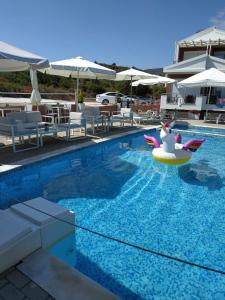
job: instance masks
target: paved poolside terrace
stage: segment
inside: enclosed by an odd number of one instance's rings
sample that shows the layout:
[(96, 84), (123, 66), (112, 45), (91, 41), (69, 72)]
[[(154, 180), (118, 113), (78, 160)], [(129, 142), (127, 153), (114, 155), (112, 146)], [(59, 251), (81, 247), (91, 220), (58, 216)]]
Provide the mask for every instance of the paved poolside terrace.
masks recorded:
[[(43, 148), (35, 149), (34, 150), (17, 153), (13, 153), (11, 146), (0, 149), (0, 172), (3, 172), (14, 167), (27, 164), (56, 155), (81, 148), (93, 144), (101, 142), (136, 132), (140, 132), (148, 129), (155, 128), (159, 124), (152, 124), (150, 125), (145, 125), (118, 127), (114, 127), (108, 132), (104, 133), (100, 133), (95, 136), (88, 135), (85, 137), (77, 139), (67, 142), (51, 138), (45, 139), (45, 143)], [(36, 282), (22, 272), (15, 266), (0, 274), (0, 299), (8, 300), (21, 299), (30, 299), (34, 300), (55, 299), (48, 293)], [(225, 124), (220, 124), (218, 125), (214, 123), (206, 122), (199, 120), (180, 120), (180, 122), (196, 126), (202, 126), (214, 128), (220, 128), (225, 129)], [(79, 297), (73, 297), (73, 299), (79, 299)]]
[[(7, 141), (5, 137), (0, 137), (0, 144), (9, 144), (5, 147), (0, 147), (0, 172), (3, 172), (18, 165), (24, 164), (28, 164), (32, 162), (47, 158), (55, 155), (78, 149), (85, 146), (105, 141), (110, 139), (119, 137), (136, 132), (140, 132), (146, 130), (159, 126), (159, 122), (148, 124), (140, 124), (132, 126), (125, 125), (124, 127), (117, 126), (110, 128), (110, 130), (106, 132), (97, 132), (94, 136), (88, 133), (86, 137), (82, 136), (73, 138), (69, 143), (62, 139), (56, 139), (52, 137), (46, 136), (44, 139), (44, 146), (37, 149), (34, 149), (27, 151), (15, 153), (12, 150), (11, 141)], [(225, 129), (225, 124), (216, 124), (212, 122), (205, 122), (202, 120), (179, 120), (178, 123), (188, 124), (203, 127), (220, 128)]]
[(0, 138), (0, 143), (7, 143), (8, 145), (0, 148), (0, 172), (4, 171), (22, 164), (22, 165), (31, 163), (31, 162), (43, 159), (56, 155), (81, 148), (89, 145), (94, 144), (118, 137), (136, 132), (142, 131), (146, 129), (154, 128), (160, 124), (156, 123), (151, 125), (138, 125), (132, 126), (126, 125), (123, 127), (117, 126), (110, 128), (110, 130), (106, 132), (100, 131), (96, 131), (95, 136), (88, 132), (86, 137), (79, 134), (68, 142), (61, 138), (57, 139), (50, 136), (44, 136), (44, 146), (39, 148), (15, 153), (12, 150), (11, 141), (7, 141), (5, 137)]
[(0, 274), (0, 299), (3, 300), (23, 300), (21, 299), (28, 300), (28, 299), (35, 300), (48, 300), (55, 299), (49, 295), (46, 291), (41, 288), (27, 276), (16, 268), (16, 266), (15, 266)]

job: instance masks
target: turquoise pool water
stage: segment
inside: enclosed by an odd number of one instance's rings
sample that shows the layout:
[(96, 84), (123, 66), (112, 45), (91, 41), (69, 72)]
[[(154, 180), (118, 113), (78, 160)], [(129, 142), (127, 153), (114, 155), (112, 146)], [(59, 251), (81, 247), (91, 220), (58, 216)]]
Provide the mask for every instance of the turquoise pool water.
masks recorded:
[(214, 127), (207, 127), (193, 126), (185, 124), (176, 124), (173, 128), (174, 130), (178, 129), (179, 130), (185, 130), (195, 132), (202, 132), (203, 134), (205, 133), (212, 134), (225, 135), (225, 130), (220, 128)]
[[(143, 134), (136, 134), (107, 143), (88, 148), (35, 164), (1, 176), (0, 187), (0, 206), (4, 208), (15, 202), (41, 196), (73, 210), (76, 214), (76, 223), (115, 238), (202, 265), (225, 271), (225, 138), (208, 137), (198, 152), (194, 153), (191, 162), (178, 167), (163, 165), (153, 161), (150, 150), (143, 139)], [(125, 245), (77, 229), (76, 237), (70, 236), (48, 250), (106, 287), (123, 299), (225, 299), (225, 276), (180, 263), (141, 251)], [(191, 138), (191, 134), (183, 134), (184, 142)], [(151, 131), (147, 134), (158, 136), (158, 132)], [(201, 134), (196, 137), (202, 138)]]

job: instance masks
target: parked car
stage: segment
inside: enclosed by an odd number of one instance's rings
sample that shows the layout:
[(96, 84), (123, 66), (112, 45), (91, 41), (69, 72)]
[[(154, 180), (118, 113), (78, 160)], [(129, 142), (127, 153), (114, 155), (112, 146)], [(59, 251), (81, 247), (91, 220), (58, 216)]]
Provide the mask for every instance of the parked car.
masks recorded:
[(144, 96), (146, 97), (142, 96), (139, 96), (139, 102), (142, 104), (152, 104), (153, 102), (153, 101), (150, 97)]
[(116, 102), (116, 97), (120, 97), (121, 103), (122, 103), (121, 106), (126, 108), (127, 104), (148, 104), (152, 102), (150, 98), (149, 97), (145, 97), (132, 95), (125, 95), (121, 93), (117, 92), (107, 92), (100, 94), (96, 95), (96, 102), (103, 104), (115, 104)]
[(96, 102), (103, 104), (115, 104), (116, 102), (116, 97), (120, 97), (121, 101), (124, 99), (125, 95), (121, 93), (115, 92), (108, 92), (104, 93), (96, 95)]
[(125, 98), (127, 102), (128, 100), (128, 103), (133, 104), (148, 104), (152, 103), (151, 99), (149, 97), (137, 96), (131, 95), (133, 96), (129, 95), (126, 95)]
[(138, 101), (138, 97), (133, 95), (132, 96), (130, 95), (125, 95), (125, 100), (129, 103), (134, 104)]

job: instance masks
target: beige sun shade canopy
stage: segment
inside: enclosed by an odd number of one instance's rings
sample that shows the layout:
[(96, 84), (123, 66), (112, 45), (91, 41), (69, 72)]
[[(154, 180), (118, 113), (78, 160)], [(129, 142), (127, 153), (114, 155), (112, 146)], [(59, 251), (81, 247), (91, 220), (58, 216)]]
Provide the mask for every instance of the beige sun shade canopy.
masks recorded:
[(133, 86), (144, 85), (148, 85), (152, 86), (150, 85), (161, 84), (171, 84), (175, 82), (175, 80), (173, 79), (161, 76), (159, 76), (156, 78), (144, 79), (138, 80), (132, 83)]
[(0, 42), (0, 72), (14, 72), (21, 71), (30, 70), (31, 83), (33, 89), (30, 100), (34, 104), (39, 104), (41, 100), (41, 97), (39, 92), (38, 85), (36, 70), (42, 68), (48, 67), (49, 63), (47, 59), (32, 53), (16, 47), (1, 41)]
[(80, 56), (74, 58), (52, 62), (50, 63), (50, 67), (39, 71), (52, 75), (56, 75), (66, 77), (76, 78), (77, 80), (77, 86), (76, 91), (77, 97), (79, 93), (79, 79), (105, 79), (112, 80), (116, 77), (116, 73), (115, 71), (95, 63), (87, 60)]
[(224, 73), (220, 71), (215, 68), (211, 68), (207, 70), (199, 73), (188, 78), (178, 83), (178, 87), (221, 87), (225, 87), (225, 73)]
[(133, 80), (135, 80), (155, 78), (158, 76), (156, 75), (150, 74), (146, 72), (132, 68), (129, 69), (124, 71), (122, 71), (117, 73), (116, 76), (116, 81), (125, 81), (130, 80), (131, 84), (131, 96), (132, 94), (132, 86)]

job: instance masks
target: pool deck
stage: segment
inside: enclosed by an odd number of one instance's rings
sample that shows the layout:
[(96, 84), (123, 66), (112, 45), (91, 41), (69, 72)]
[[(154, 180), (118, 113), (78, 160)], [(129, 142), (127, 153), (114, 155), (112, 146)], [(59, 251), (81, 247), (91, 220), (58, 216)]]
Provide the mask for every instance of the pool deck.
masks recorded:
[[(17, 153), (13, 153), (11, 147), (4, 148), (0, 149), (0, 173), (17, 167), (23, 165), (25, 165), (57, 155), (98, 143), (135, 133), (154, 128), (159, 125), (142, 125), (131, 127), (126, 126), (121, 128), (119, 127), (113, 129), (105, 134), (100, 134), (97, 136), (88, 136), (85, 138), (76, 139), (70, 142), (61, 141), (53, 139), (46, 140), (44, 147), (34, 150)], [(49, 300), (54, 298), (49, 295), (45, 290), (23, 273), (15, 266), (1, 274), (0, 275), (0, 299), (8, 300), (15, 299), (34, 299), (41, 300), (45, 299)], [(206, 123), (206, 122), (198, 120), (180, 120), (177, 122), (186, 123), (196, 126), (225, 129), (225, 124)]]
[[(85, 147), (99, 143), (116, 138), (143, 131), (154, 128), (160, 125), (158, 124), (152, 124), (150, 125), (140, 125), (120, 127), (114, 127), (110, 129), (110, 131), (105, 133), (101, 132), (95, 135), (96, 136), (88, 135), (85, 137), (79, 137), (74, 139), (69, 142), (63, 141), (65, 140), (54, 139), (50, 137), (46, 137), (44, 147), (23, 152), (13, 153), (11, 146), (2, 148), (0, 150), (0, 173), (25, 165), (36, 162), (40, 160), (47, 159), (54, 156)], [(225, 124), (217, 124), (210, 122), (205, 122), (202, 120), (179, 120), (178, 123), (190, 124), (196, 126), (214, 128), (218, 128), (225, 129)]]
[(66, 264), (50, 254), (45, 249), (39, 249), (22, 260), (22, 262), (0, 274), (0, 300), (48, 300), (54, 299), (59, 300), (69, 299), (80, 300), (119, 300), (119, 298), (108, 290), (104, 288), (100, 285), (77, 270), (67, 265)]
[(41, 288), (33, 281), (27, 276), (16, 268), (16, 266), (15, 266), (0, 274), (0, 299), (7, 300), (23, 300), (21, 299), (28, 300), (28, 299), (35, 300), (33, 299), (40, 300), (49, 300), (54, 299), (56, 298), (51, 297), (46, 291)]
[(0, 173), (25, 165), (32, 163), (71, 151), (76, 150), (92, 145), (131, 134), (147, 130), (159, 126), (159, 124), (154, 125), (144, 125), (119, 127), (115, 127), (111, 128), (109, 132), (100, 132), (94, 136), (92, 135), (88, 135), (85, 137), (78, 137), (68, 142), (64, 140), (60, 139), (55, 139), (50, 137), (46, 137), (44, 147), (23, 152), (13, 153), (11, 146), (5, 147), (0, 150)]
[(219, 129), (217, 128), (225, 129), (225, 123), (223, 124), (217, 124), (214, 122), (206, 121), (208, 122), (201, 120), (179, 120), (176, 122), (180, 123), (178, 122), (182, 123), (180, 122), (191, 124), (189, 125), (204, 127), (215, 128)]

